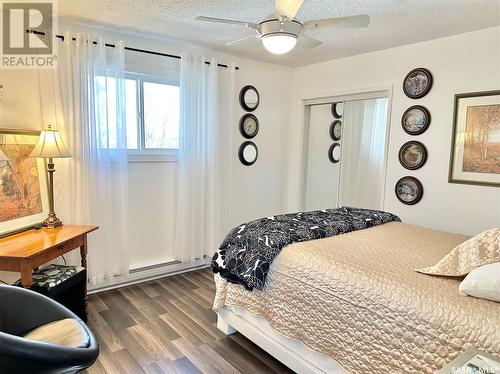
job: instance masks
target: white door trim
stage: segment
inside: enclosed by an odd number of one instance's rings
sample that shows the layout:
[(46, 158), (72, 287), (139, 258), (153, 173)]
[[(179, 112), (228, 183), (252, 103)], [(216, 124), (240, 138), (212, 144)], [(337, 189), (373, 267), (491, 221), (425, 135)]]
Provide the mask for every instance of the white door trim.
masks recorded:
[(388, 98), (388, 105), (386, 139), (384, 170), (384, 185), (382, 189), (382, 210), (385, 206), (385, 194), (387, 174), (387, 166), (391, 118), (393, 86), (389, 85), (382, 86), (345, 90), (314, 92), (316, 93), (303, 93), (299, 99), (299, 118), (301, 118), (298, 131), (299, 131), (298, 148), (301, 152), (298, 160), (298, 176), (297, 181), (298, 185), (297, 194), (295, 199), (296, 203), (300, 210), (305, 210), (306, 198), (308, 139), (310, 116), (310, 107), (313, 105), (318, 105), (331, 103), (339, 101), (350, 101), (367, 99), (384, 98)]

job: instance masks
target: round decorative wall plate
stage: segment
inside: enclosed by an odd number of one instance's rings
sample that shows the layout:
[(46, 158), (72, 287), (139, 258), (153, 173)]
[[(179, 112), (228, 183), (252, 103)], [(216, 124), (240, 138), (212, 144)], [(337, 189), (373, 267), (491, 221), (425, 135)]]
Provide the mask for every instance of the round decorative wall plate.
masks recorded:
[(333, 143), (330, 147), (328, 151), (328, 156), (329, 160), (333, 163), (338, 163), (340, 160), (341, 148), (339, 143)]
[(395, 193), (399, 201), (404, 204), (409, 205), (413, 205), (419, 202), (423, 195), (423, 187), (421, 183), (417, 178), (409, 176), (405, 176), (399, 180), (396, 184), (395, 189)]
[(253, 111), (258, 107), (260, 100), (260, 96), (256, 88), (250, 85), (247, 85), (242, 88), (240, 92), (239, 99), (241, 107), (245, 110), (249, 112)]
[(256, 161), (258, 157), (258, 149), (255, 143), (254, 143), (250, 141), (245, 141), (247, 142), (242, 143), (239, 149), (239, 153), (238, 154), (240, 162), (244, 165), (248, 166), (253, 165)]
[(339, 103), (332, 103), (331, 108), (331, 112), (333, 116), (335, 119), (339, 119), (342, 118), (343, 112), (343, 103), (341, 102), (337, 102)]
[(339, 141), (341, 138), (342, 126), (342, 122), (339, 120), (334, 120), (331, 124), (329, 129), (329, 133), (332, 140), (337, 141)]
[(399, 154), (399, 160), (402, 166), (410, 170), (415, 170), (421, 168), (425, 163), (427, 159), (427, 150), (425, 146), (421, 142), (415, 141), (409, 141), (403, 145), (400, 149)]
[(242, 136), (248, 139), (250, 139), (256, 136), (259, 130), (259, 122), (256, 116), (250, 113), (246, 113), (248, 114), (243, 115), (241, 119), (240, 118), (239, 129)]
[(430, 71), (424, 68), (416, 68), (409, 72), (406, 76), (403, 83), (403, 90), (406, 96), (413, 99), (418, 99), (424, 97), (430, 90), (432, 86), (433, 80), (432, 75)]
[(403, 114), (401, 120), (401, 124), (405, 132), (411, 135), (419, 135), (426, 131), (430, 124), (430, 119), (431, 119), (429, 111), (424, 106), (416, 105), (407, 109)]

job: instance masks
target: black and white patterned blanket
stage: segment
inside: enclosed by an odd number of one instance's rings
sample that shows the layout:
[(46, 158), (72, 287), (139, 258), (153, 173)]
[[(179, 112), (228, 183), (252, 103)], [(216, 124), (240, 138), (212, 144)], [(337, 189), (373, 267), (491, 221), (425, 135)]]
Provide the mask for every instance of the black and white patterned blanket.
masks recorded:
[(246, 223), (235, 228), (229, 233), (212, 259), (213, 271), (233, 283), (243, 284), (249, 290), (254, 288), (261, 289), (264, 285), (270, 265), (283, 248), (288, 244), (324, 238), (367, 228), (393, 221), (400, 221), (399, 217), (387, 212), (365, 209), (346, 207), (340, 208), (280, 215), (263, 218)]

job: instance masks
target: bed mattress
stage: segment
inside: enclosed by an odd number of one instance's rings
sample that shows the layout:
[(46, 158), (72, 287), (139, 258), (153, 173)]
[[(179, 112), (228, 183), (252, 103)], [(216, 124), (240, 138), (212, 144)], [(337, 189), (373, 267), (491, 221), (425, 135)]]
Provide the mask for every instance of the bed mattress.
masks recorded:
[(223, 306), (239, 307), (254, 315), (264, 317), (278, 334), (301, 341), (308, 347), (331, 357), (350, 373), (432, 373), (472, 346), (498, 356), (500, 349), (500, 303), (459, 295), (458, 288), (460, 279), (429, 276), (415, 272), (414, 269), (432, 265), (443, 257), (456, 245), (466, 240), (467, 236), (436, 231), (392, 221), (380, 226), (329, 238), (293, 244), (285, 247), (272, 264), (264, 288), (250, 292), (242, 286), (228, 283), (216, 274), (217, 291), (214, 306), (215, 310)]

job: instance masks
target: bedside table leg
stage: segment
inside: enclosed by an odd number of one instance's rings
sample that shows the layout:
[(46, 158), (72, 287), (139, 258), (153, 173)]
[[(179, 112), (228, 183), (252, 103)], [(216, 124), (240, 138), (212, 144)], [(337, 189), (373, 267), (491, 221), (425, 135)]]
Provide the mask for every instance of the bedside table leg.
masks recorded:
[(32, 282), (32, 269), (29, 263), (25, 262), (21, 263), (21, 283), (24, 288), (28, 288), (31, 286)]
[(87, 266), (87, 258), (86, 260), (87, 252), (87, 237), (85, 234), (83, 237), (83, 243), (81, 247), (80, 246), (81, 262), (81, 266), (86, 268)]
[[(83, 234), (83, 243), (81, 247), (80, 248), (81, 262), (81, 266), (85, 268), (87, 268), (87, 258), (86, 260), (87, 252), (87, 236)], [(85, 316), (87, 316), (88, 315), (87, 304), (88, 299), (87, 294), (87, 279), (85, 279), (84, 292), (84, 308)], [(85, 323), (87, 320), (87, 318), (85, 318)], [(87, 275), (88, 277), (88, 273), (87, 271)]]

